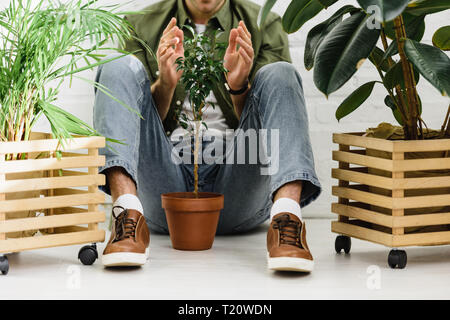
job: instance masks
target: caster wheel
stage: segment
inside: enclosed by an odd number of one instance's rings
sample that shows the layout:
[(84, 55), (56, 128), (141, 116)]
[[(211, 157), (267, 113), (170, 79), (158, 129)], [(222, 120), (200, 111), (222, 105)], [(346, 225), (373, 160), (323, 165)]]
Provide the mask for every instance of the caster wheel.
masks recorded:
[(82, 264), (85, 265), (91, 265), (97, 260), (98, 256), (98, 254), (97, 249), (95, 244), (91, 245), (87, 245), (81, 248), (79, 252), (78, 257)]
[(351, 247), (351, 238), (347, 236), (339, 235), (341, 236), (337, 236), (335, 242), (335, 249), (337, 253), (341, 253), (342, 249), (347, 255), (350, 251)]
[(9, 270), (9, 264), (8, 260), (6, 256), (0, 256), (0, 271), (3, 275), (7, 275)]
[(389, 252), (388, 261), (389, 266), (394, 269), (395, 268), (404, 269), (407, 263), (407, 255), (405, 251), (403, 250), (398, 250), (394, 249)]

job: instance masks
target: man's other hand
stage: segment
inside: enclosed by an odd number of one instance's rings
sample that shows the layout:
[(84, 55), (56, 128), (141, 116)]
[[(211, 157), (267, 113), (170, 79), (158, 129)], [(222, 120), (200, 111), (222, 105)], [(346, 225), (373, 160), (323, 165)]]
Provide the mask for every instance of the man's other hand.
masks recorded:
[[(244, 87), (248, 79), (250, 71), (253, 65), (254, 53), (251, 40), (251, 35), (243, 21), (240, 21), (238, 27), (231, 30), (229, 40), (229, 45), (225, 54), (224, 59), (225, 61), (224, 66), (229, 71), (227, 75), (227, 80), (229, 87), (233, 90), (238, 90)], [(237, 49), (237, 44), (239, 44), (239, 49)]]
[(163, 32), (163, 36), (161, 37), (157, 52), (157, 56), (159, 71), (159, 77), (160, 83), (163, 87), (171, 89), (175, 88), (182, 75), (183, 71), (181, 70), (177, 72), (176, 69), (177, 65), (175, 63), (176, 59), (180, 57), (184, 57), (184, 49), (183, 45), (184, 35), (182, 30), (176, 26), (176, 19), (172, 18), (165, 30)]

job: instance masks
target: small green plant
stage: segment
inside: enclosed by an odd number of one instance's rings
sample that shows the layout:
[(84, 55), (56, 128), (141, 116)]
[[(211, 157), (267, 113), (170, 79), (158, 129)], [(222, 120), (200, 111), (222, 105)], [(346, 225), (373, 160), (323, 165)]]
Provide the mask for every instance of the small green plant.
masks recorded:
[(192, 115), (190, 116), (182, 112), (181, 106), (176, 111), (176, 115), (181, 126), (185, 129), (189, 130), (194, 136), (194, 194), (198, 198), (198, 157), (200, 141), (200, 133), (202, 125), (206, 127), (203, 117), (204, 110), (209, 107), (215, 108), (215, 105), (205, 100), (212, 90), (215, 83), (221, 81), (223, 74), (228, 71), (224, 68), (223, 61), (223, 56), (228, 44), (215, 41), (221, 33), (212, 32), (209, 34), (197, 34), (191, 26), (184, 26), (191, 32), (192, 37), (185, 37), (183, 42), (184, 48), (184, 57), (179, 57), (176, 61), (177, 67), (177, 71), (183, 70), (181, 80), (189, 97), (190, 105), (192, 109)]
[[(96, 6), (96, 1), (70, 0), (63, 3), (56, 1), (11, 0), (9, 7), (0, 12), (0, 141), (23, 141), (29, 139), (32, 128), (41, 116), (45, 116), (50, 124), (52, 133), (62, 144), (74, 134), (89, 136), (100, 134), (83, 121), (55, 105), (61, 85), (67, 78), (77, 77), (93, 85), (118, 102), (108, 89), (95, 82), (76, 76), (82, 71), (93, 68), (118, 58), (103, 60), (102, 50), (111, 50), (118, 51), (125, 55), (130, 54), (107, 45), (109, 41), (116, 41), (122, 45), (126, 39), (133, 37), (132, 28), (122, 16), (127, 12), (119, 12), (120, 5), (104, 7)], [(8, 155), (15, 158), (19, 155)], [(119, 141), (107, 139), (114, 142)]]
[[(364, 84), (343, 101), (336, 111), (336, 118), (339, 120), (353, 112), (369, 98), (375, 85), (380, 84), (386, 89), (387, 95), (384, 101), (385, 105), (391, 109), (395, 118), (403, 128), (405, 140), (426, 139), (424, 131), (425, 122), (422, 118), (422, 104), (417, 88), (418, 80), (423, 77), (445, 96), (450, 96), (450, 59), (444, 51), (450, 49), (450, 26), (444, 26), (436, 31), (433, 38), (433, 46), (421, 42), (425, 29), (425, 16), (450, 9), (450, 0), (357, 0), (360, 7), (345, 4), (329, 18), (313, 27), (309, 32), (306, 41), (304, 57), (305, 69), (310, 70), (314, 68), (314, 82), (317, 88), (327, 96), (341, 88), (357, 71), (367, 59), (375, 66), (377, 79)], [(286, 32), (291, 33), (295, 32), (321, 11), (336, 3), (343, 2), (339, 0), (292, 0), (281, 19)], [(277, 0), (266, 0), (257, 22), (261, 25)], [(450, 135), (450, 105), (441, 130), (440, 136)]]

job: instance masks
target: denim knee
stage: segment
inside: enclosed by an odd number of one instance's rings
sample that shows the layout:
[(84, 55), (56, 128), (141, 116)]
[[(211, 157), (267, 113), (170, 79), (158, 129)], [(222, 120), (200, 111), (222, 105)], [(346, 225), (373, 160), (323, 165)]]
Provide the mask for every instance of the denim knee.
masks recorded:
[(284, 87), (293, 81), (298, 81), (302, 84), (302, 80), (300, 74), (292, 64), (284, 61), (280, 61), (265, 65), (258, 70), (255, 77), (255, 83), (262, 81), (265, 84), (270, 83), (270, 87), (276, 86), (274, 87), (280, 86)]
[(104, 60), (116, 59), (99, 66), (98, 70), (97, 81), (102, 77), (112, 75), (110, 76), (117, 77), (119, 74), (121, 78), (128, 79), (131, 77), (138, 79), (139, 84), (148, 79), (145, 68), (141, 61), (133, 55), (128, 55), (124, 56), (119, 53), (114, 53), (107, 56)]
[[(304, 105), (303, 99), (303, 93), (302, 80), (300, 74), (292, 64), (284, 61), (281, 61), (265, 65), (257, 71), (252, 87), (251, 96), (254, 103), (254, 109), (259, 111), (261, 118), (264, 119), (267, 114), (267, 111), (281, 108), (285, 109), (291, 107), (298, 108), (299, 105)], [(266, 101), (272, 101), (269, 103)]]

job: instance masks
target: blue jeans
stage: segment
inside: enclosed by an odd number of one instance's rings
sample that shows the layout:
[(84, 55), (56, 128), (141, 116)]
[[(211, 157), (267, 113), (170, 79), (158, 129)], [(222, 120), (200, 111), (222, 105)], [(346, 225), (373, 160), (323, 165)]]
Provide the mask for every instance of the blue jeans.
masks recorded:
[[(299, 180), (303, 181), (301, 200), (301, 207), (305, 206), (318, 197), (321, 188), (315, 172), (313, 155), (308, 130), (308, 120), (303, 93), (301, 76), (290, 63), (278, 62), (264, 66), (258, 71), (247, 98), (239, 124), (240, 134), (249, 130), (278, 129), (279, 137), (278, 145), (279, 149), (278, 169), (270, 174), (262, 174), (262, 168), (268, 165), (264, 162), (238, 164), (202, 163), (199, 168), (199, 190), (217, 192), (224, 194), (225, 202), (219, 222), (217, 234), (241, 233), (259, 225), (269, 218), (274, 193), (286, 183)], [(106, 148), (100, 151), (106, 158), (106, 164), (99, 171), (114, 167), (122, 167), (132, 178), (136, 184), (139, 198), (142, 203), (149, 228), (154, 232), (168, 233), (167, 223), (160, 199), (161, 194), (171, 192), (184, 192), (193, 190), (193, 165), (173, 161), (174, 144), (166, 134), (150, 90), (151, 83), (141, 62), (133, 56), (127, 56), (111, 62), (99, 67), (96, 80), (111, 90), (113, 95), (141, 114), (144, 120), (100, 91), (96, 92), (94, 111), (94, 127), (104, 136), (124, 141), (127, 144), (112, 144), (113, 150)], [(225, 150), (237, 154), (243, 150), (237, 147), (238, 133), (232, 137), (231, 149)], [(110, 194), (108, 185), (100, 188)], [(266, 150), (272, 150), (270, 139)]]

